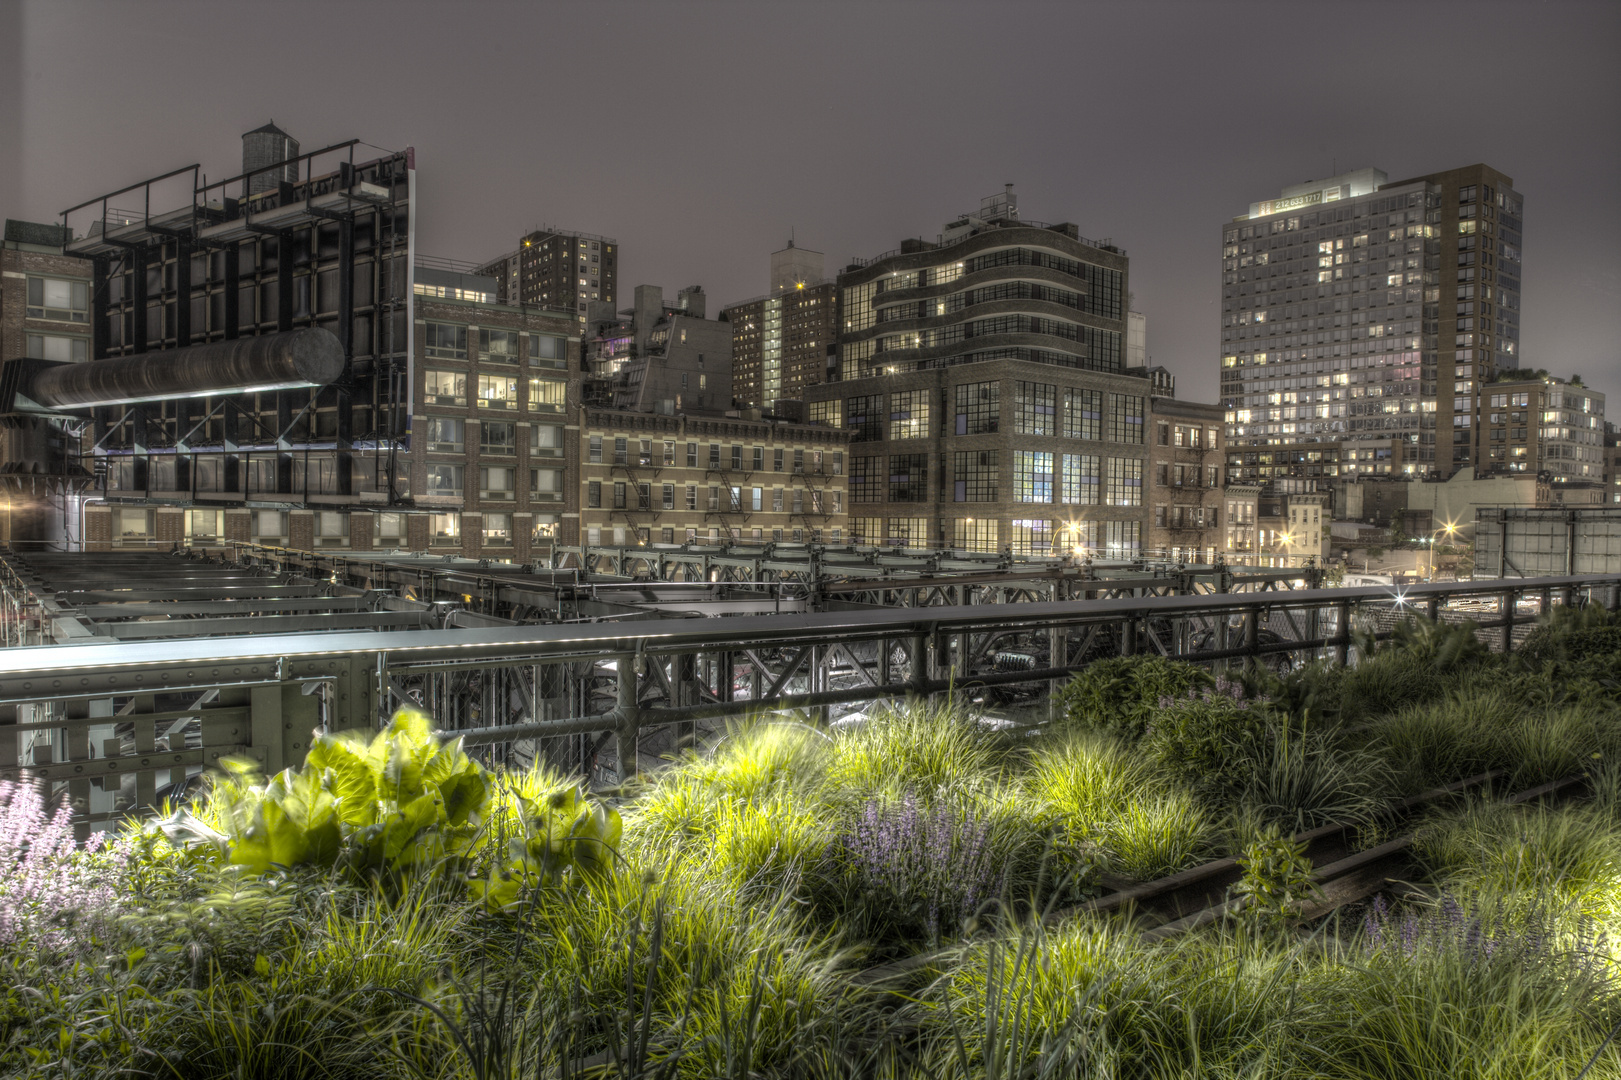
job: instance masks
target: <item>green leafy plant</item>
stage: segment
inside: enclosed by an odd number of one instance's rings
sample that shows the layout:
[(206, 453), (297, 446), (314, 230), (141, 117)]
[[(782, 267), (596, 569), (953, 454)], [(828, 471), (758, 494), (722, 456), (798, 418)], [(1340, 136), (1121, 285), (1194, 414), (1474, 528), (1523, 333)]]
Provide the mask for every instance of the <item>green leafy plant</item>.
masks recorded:
[(169, 838), (196, 846), (213, 846), (227, 863), (259, 876), (276, 867), (315, 866), (392, 879), (426, 870), (479, 864), (467, 878), (474, 896), (496, 909), (512, 906), (527, 888), (560, 883), (571, 869), (588, 875), (607, 872), (621, 836), (619, 812), (587, 799), (576, 786), (543, 787), (546, 777), (503, 778), (498, 798), (491, 775), (463, 751), (460, 739), (442, 742), (432, 735), (430, 718), (417, 710), (401, 710), (373, 737), (353, 731), (315, 737), (302, 769), (287, 769), (264, 781), (251, 761), (233, 760), (214, 781), (207, 810), (179, 809), (159, 824)]
[(1268, 715), (1264, 709), (1226, 694), (1209, 694), (1170, 701), (1154, 711), (1141, 745), (1142, 751), (1171, 776), (1208, 794), (1227, 792), (1240, 786), (1248, 776), (1251, 760), (1268, 733)]
[(1244, 900), (1243, 913), (1259, 919), (1288, 920), (1299, 916), (1307, 902), (1321, 898), (1322, 894), (1313, 877), (1313, 867), (1305, 852), (1305, 846), (1272, 827), (1246, 845), (1238, 861), (1244, 875), (1233, 891)]
[(1143, 735), (1150, 718), (1165, 698), (1181, 698), (1214, 685), (1214, 680), (1204, 669), (1188, 663), (1150, 656), (1133, 656), (1097, 660), (1060, 689), (1058, 699), (1066, 724), (1084, 730), (1103, 730), (1136, 739)]

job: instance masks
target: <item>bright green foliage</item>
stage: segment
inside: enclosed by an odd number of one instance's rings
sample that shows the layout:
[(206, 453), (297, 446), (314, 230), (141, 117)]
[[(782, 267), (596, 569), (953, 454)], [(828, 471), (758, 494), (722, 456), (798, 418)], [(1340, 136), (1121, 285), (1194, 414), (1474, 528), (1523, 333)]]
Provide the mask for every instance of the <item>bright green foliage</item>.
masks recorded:
[(977, 782), (1003, 771), (1009, 765), (1006, 739), (984, 729), (964, 707), (949, 698), (937, 698), (899, 708), (879, 708), (863, 725), (837, 735), (830, 778), (847, 796), (862, 798), (875, 793), (895, 790), (897, 783), (925, 795), (944, 788)]
[[(274, 867), (344, 865), (360, 871), (405, 870), (466, 852), (489, 794), (487, 773), (461, 750), (460, 739), (442, 744), (431, 735), (429, 717), (415, 710), (400, 710), (385, 729), (371, 738), (354, 731), (315, 736), (302, 769), (288, 769), (261, 783), (251, 763), (230, 762), (228, 775), (215, 781), (211, 804), (231, 862), (259, 875)], [(172, 833), (186, 823), (172, 820)]]
[(560, 884), (568, 873), (603, 874), (610, 869), (622, 834), (618, 811), (591, 801), (550, 774), (535, 772), (493, 784), (488, 772), (463, 752), (460, 739), (442, 742), (432, 735), (429, 717), (415, 710), (400, 710), (385, 729), (368, 739), (361, 731), (316, 736), (302, 769), (287, 769), (263, 783), (248, 763), (228, 762), (229, 774), (216, 779), (208, 812), (219, 828), (188, 811), (178, 811), (162, 824), (172, 839), (212, 841), (231, 864), (259, 876), (276, 867), (332, 867), (393, 878), (412, 872), (476, 863), (479, 868), (468, 880), (474, 896), (496, 910), (514, 905), (529, 888)]
[(1314, 881), (1312, 864), (1306, 855), (1305, 845), (1285, 836), (1274, 827), (1247, 845), (1237, 861), (1244, 875), (1233, 891), (1245, 901), (1243, 911), (1258, 918), (1283, 920), (1297, 917), (1308, 901), (1321, 898), (1322, 894)]
[(1084, 730), (1101, 730), (1136, 739), (1142, 736), (1151, 716), (1163, 699), (1183, 698), (1215, 684), (1209, 673), (1195, 665), (1159, 657), (1142, 655), (1094, 661), (1059, 691), (1058, 701), (1067, 725)]
[(493, 910), (511, 909), (537, 887), (561, 885), (571, 869), (587, 875), (602, 876), (611, 871), (623, 831), (619, 811), (587, 799), (578, 787), (567, 787), (535, 799), (519, 794), (521, 833), (507, 838), (504, 851), (498, 851), (490, 870), (468, 882), (473, 895)]
[(1207, 808), (1187, 791), (1173, 790), (1166, 794), (1136, 799), (1122, 807), (1116, 818), (1109, 823), (1103, 842), (1113, 865), (1129, 877), (1146, 881), (1185, 869), (1215, 855), (1216, 822)]
[(1478, 802), (1438, 819), (1421, 831), (1415, 848), (1440, 881), (1463, 893), (1485, 892), (1510, 899), (1516, 905), (1561, 909), (1614, 926), (1621, 925), (1621, 822), (1603, 801), (1596, 804), (1559, 807)]

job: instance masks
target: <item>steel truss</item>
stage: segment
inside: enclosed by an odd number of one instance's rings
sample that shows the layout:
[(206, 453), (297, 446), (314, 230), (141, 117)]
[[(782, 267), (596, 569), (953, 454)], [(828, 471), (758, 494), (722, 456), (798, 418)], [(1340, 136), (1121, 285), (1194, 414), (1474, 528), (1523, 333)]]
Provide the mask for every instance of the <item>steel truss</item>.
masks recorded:
[(1353, 626), (1383, 626), (1407, 611), (1439, 612), (1449, 600), (1471, 598), (1480, 633), (1506, 651), (1516, 632), (1554, 604), (1589, 600), (1621, 608), (1621, 575), (1421, 584), (1399, 594), (1388, 588), (1277, 591), (837, 610), (720, 620), (671, 618), (413, 630), (375, 630), (82, 644), (0, 650), (0, 775), (25, 769), (68, 790), (84, 827), (152, 804), (160, 787), (232, 754), (252, 756), (271, 771), (301, 761), (312, 730), (372, 729), (400, 703), (417, 703), (491, 759), (528, 760), (538, 755), (587, 771), (612, 741), (612, 762), (598, 777), (617, 780), (674, 746), (697, 723), (763, 710), (802, 709), (823, 720), (827, 707), (941, 693), (983, 694), (1032, 685), (1039, 694), (1102, 655), (1152, 653), (1212, 664), (1246, 657), (1349, 660)]

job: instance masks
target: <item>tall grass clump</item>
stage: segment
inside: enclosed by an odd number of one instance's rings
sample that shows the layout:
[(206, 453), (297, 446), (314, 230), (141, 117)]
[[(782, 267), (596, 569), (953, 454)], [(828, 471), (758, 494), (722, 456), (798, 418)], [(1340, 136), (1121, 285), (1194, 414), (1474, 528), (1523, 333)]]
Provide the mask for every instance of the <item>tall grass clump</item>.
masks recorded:
[(1413, 618), (1396, 625), (1389, 642), (1376, 648), (1370, 635), (1357, 638), (1360, 661), (1346, 670), (1339, 682), (1339, 716), (1344, 721), (1362, 720), (1435, 699), (1464, 684), (1489, 661), (1490, 654), (1476, 636), (1472, 624), (1455, 625), (1439, 621)]
[(1110, 865), (1127, 876), (1140, 881), (1152, 880), (1193, 866), (1215, 855), (1221, 831), (1219, 821), (1203, 803), (1188, 793), (1174, 791), (1166, 794), (1137, 799), (1125, 805), (1108, 826), (1102, 841)]
[(1518, 700), (1501, 685), (1489, 685), (1457, 690), (1440, 700), (1412, 706), (1375, 719), (1362, 727), (1397, 773), (1400, 788), (1410, 794), (1493, 769), (1503, 770), (1512, 786), (1520, 787), (1555, 780), (1581, 771), (1593, 763), (1594, 756), (1614, 745), (1617, 724), (1600, 710), (1580, 704), (1541, 708)]
[(1621, 933), (1621, 821), (1602, 803), (1553, 807), (1540, 804), (1514, 805), (1479, 800), (1427, 824), (1419, 833), (1415, 847), (1437, 881), (1461, 894), (1487, 893), (1519, 906), (1561, 911), (1600, 920)]
[(975, 947), (941, 990), (943, 1019), (930, 1025), (936, 1040), (950, 1047), (961, 1061), (952, 1075), (1128, 1077), (1269, 1076), (1266, 1045), (1271, 1031), (1287, 1012), (1287, 985), (1301, 963), (1296, 951), (1250, 935), (1215, 934), (1144, 945), (1134, 926), (1077, 920), (1048, 932), (1037, 926), (1021, 926)]
[(1162, 700), (1186, 697), (1215, 685), (1210, 674), (1196, 665), (1160, 657), (1142, 655), (1096, 660), (1062, 687), (1057, 696), (1065, 728), (1109, 732), (1134, 740), (1142, 736), (1152, 714)]
[(947, 695), (878, 709), (862, 724), (835, 734), (831, 778), (844, 798), (863, 800), (879, 793), (904, 788), (925, 794), (973, 783), (1000, 774), (1007, 768), (1012, 744), (1006, 737), (986, 729), (965, 704)]
[(1330, 823), (1369, 825), (1388, 813), (1396, 781), (1386, 761), (1372, 750), (1345, 742), (1333, 732), (1319, 730), (1291, 731), (1272, 731), (1249, 753), (1249, 770), (1234, 788), (1242, 812), (1298, 833)]
[[(1428, 912), (1389, 913), (1376, 903), (1362, 934), (1309, 969), (1293, 991), (1294, 1005), (1279, 1038), (1292, 1074), (1347, 1080), (1452, 1080), (1570, 1080), (1597, 1054), (1617, 1014), (1590, 940), (1577, 950), (1557, 944), (1550, 927), (1535, 920), (1505, 917), (1489, 898), (1468, 906), (1448, 898)], [(1615, 1076), (1614, 1057), (1588, 1075)]]
[(1128, 804), (1155, 790), (1161, 782), (1152, 763), (1120, 738), (1098, 732), (1082, 732), (1060, 737), (1054, 745), (1043, 746), (1033, 755), (1024, 779), (1025, 789), (1035, 804), (1050, 815), (1064, 836), (1072, 842), (1098, 841), (1109, 825)]

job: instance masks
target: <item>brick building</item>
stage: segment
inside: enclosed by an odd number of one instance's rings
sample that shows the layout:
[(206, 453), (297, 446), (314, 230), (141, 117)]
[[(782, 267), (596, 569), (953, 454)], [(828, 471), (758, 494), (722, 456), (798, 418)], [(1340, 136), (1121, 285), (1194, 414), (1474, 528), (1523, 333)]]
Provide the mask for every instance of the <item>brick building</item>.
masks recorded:
[(820, 426), (721, 414), (633, 412), (600, 408), (582, 409), (579, 456), (581, 461), (580, 536), (584, 545), (627, 546), (652, 543), (791, 542), (839, 543), (848, 537), (845, 468), (850, 434)]
[[(34, 360), (56, 363), (84, 363), (91, 349), (90, 293), (94, 267), (86, 260), (64, 254), (65, 235), (61, 225), (6, 220), (0, 248), (0, 361)], [(25, 546), (55, 545), (77, 537), (73, 497), (91, 479), (80, 463), (73, 425), (27, 409), (13, 398), (0, 404), (0, 489), (5, 499), (5, 512), (0, 515), (0, 543)]]
[(616, 304), (620, 250), (617, 240), (594, 234), (543, 227), (521, 237), (516, 250), (479, 266), (475, 272), (496, 278), (499, 301), (572, 314), (576, 322), (575, 335), (583, 333), (591, 303), (605, 303), (611, 308)]
[(1184, 562), (1211, 563), (1227, 544), (1223, 530), (1225, 451), (1223, 435), (1224, 410), (1219, 404), (1182, 401), (1170, 396), (1154, 395), (1150, 405), (1149, 496), (1152, 518), (1147, 550), (1152, 554)]
[(838, 336), (838, 290), (835, 281), (823, 279), (823, 254), (794, 246), (791, 240), (787, 248), (771, 254), (770, 293), (727, 306), (720, 317), (733, 326), (733, 393), (740, 406), (774, 409), (779, 400), (801, 400), (807, 387), (822, 383)]

